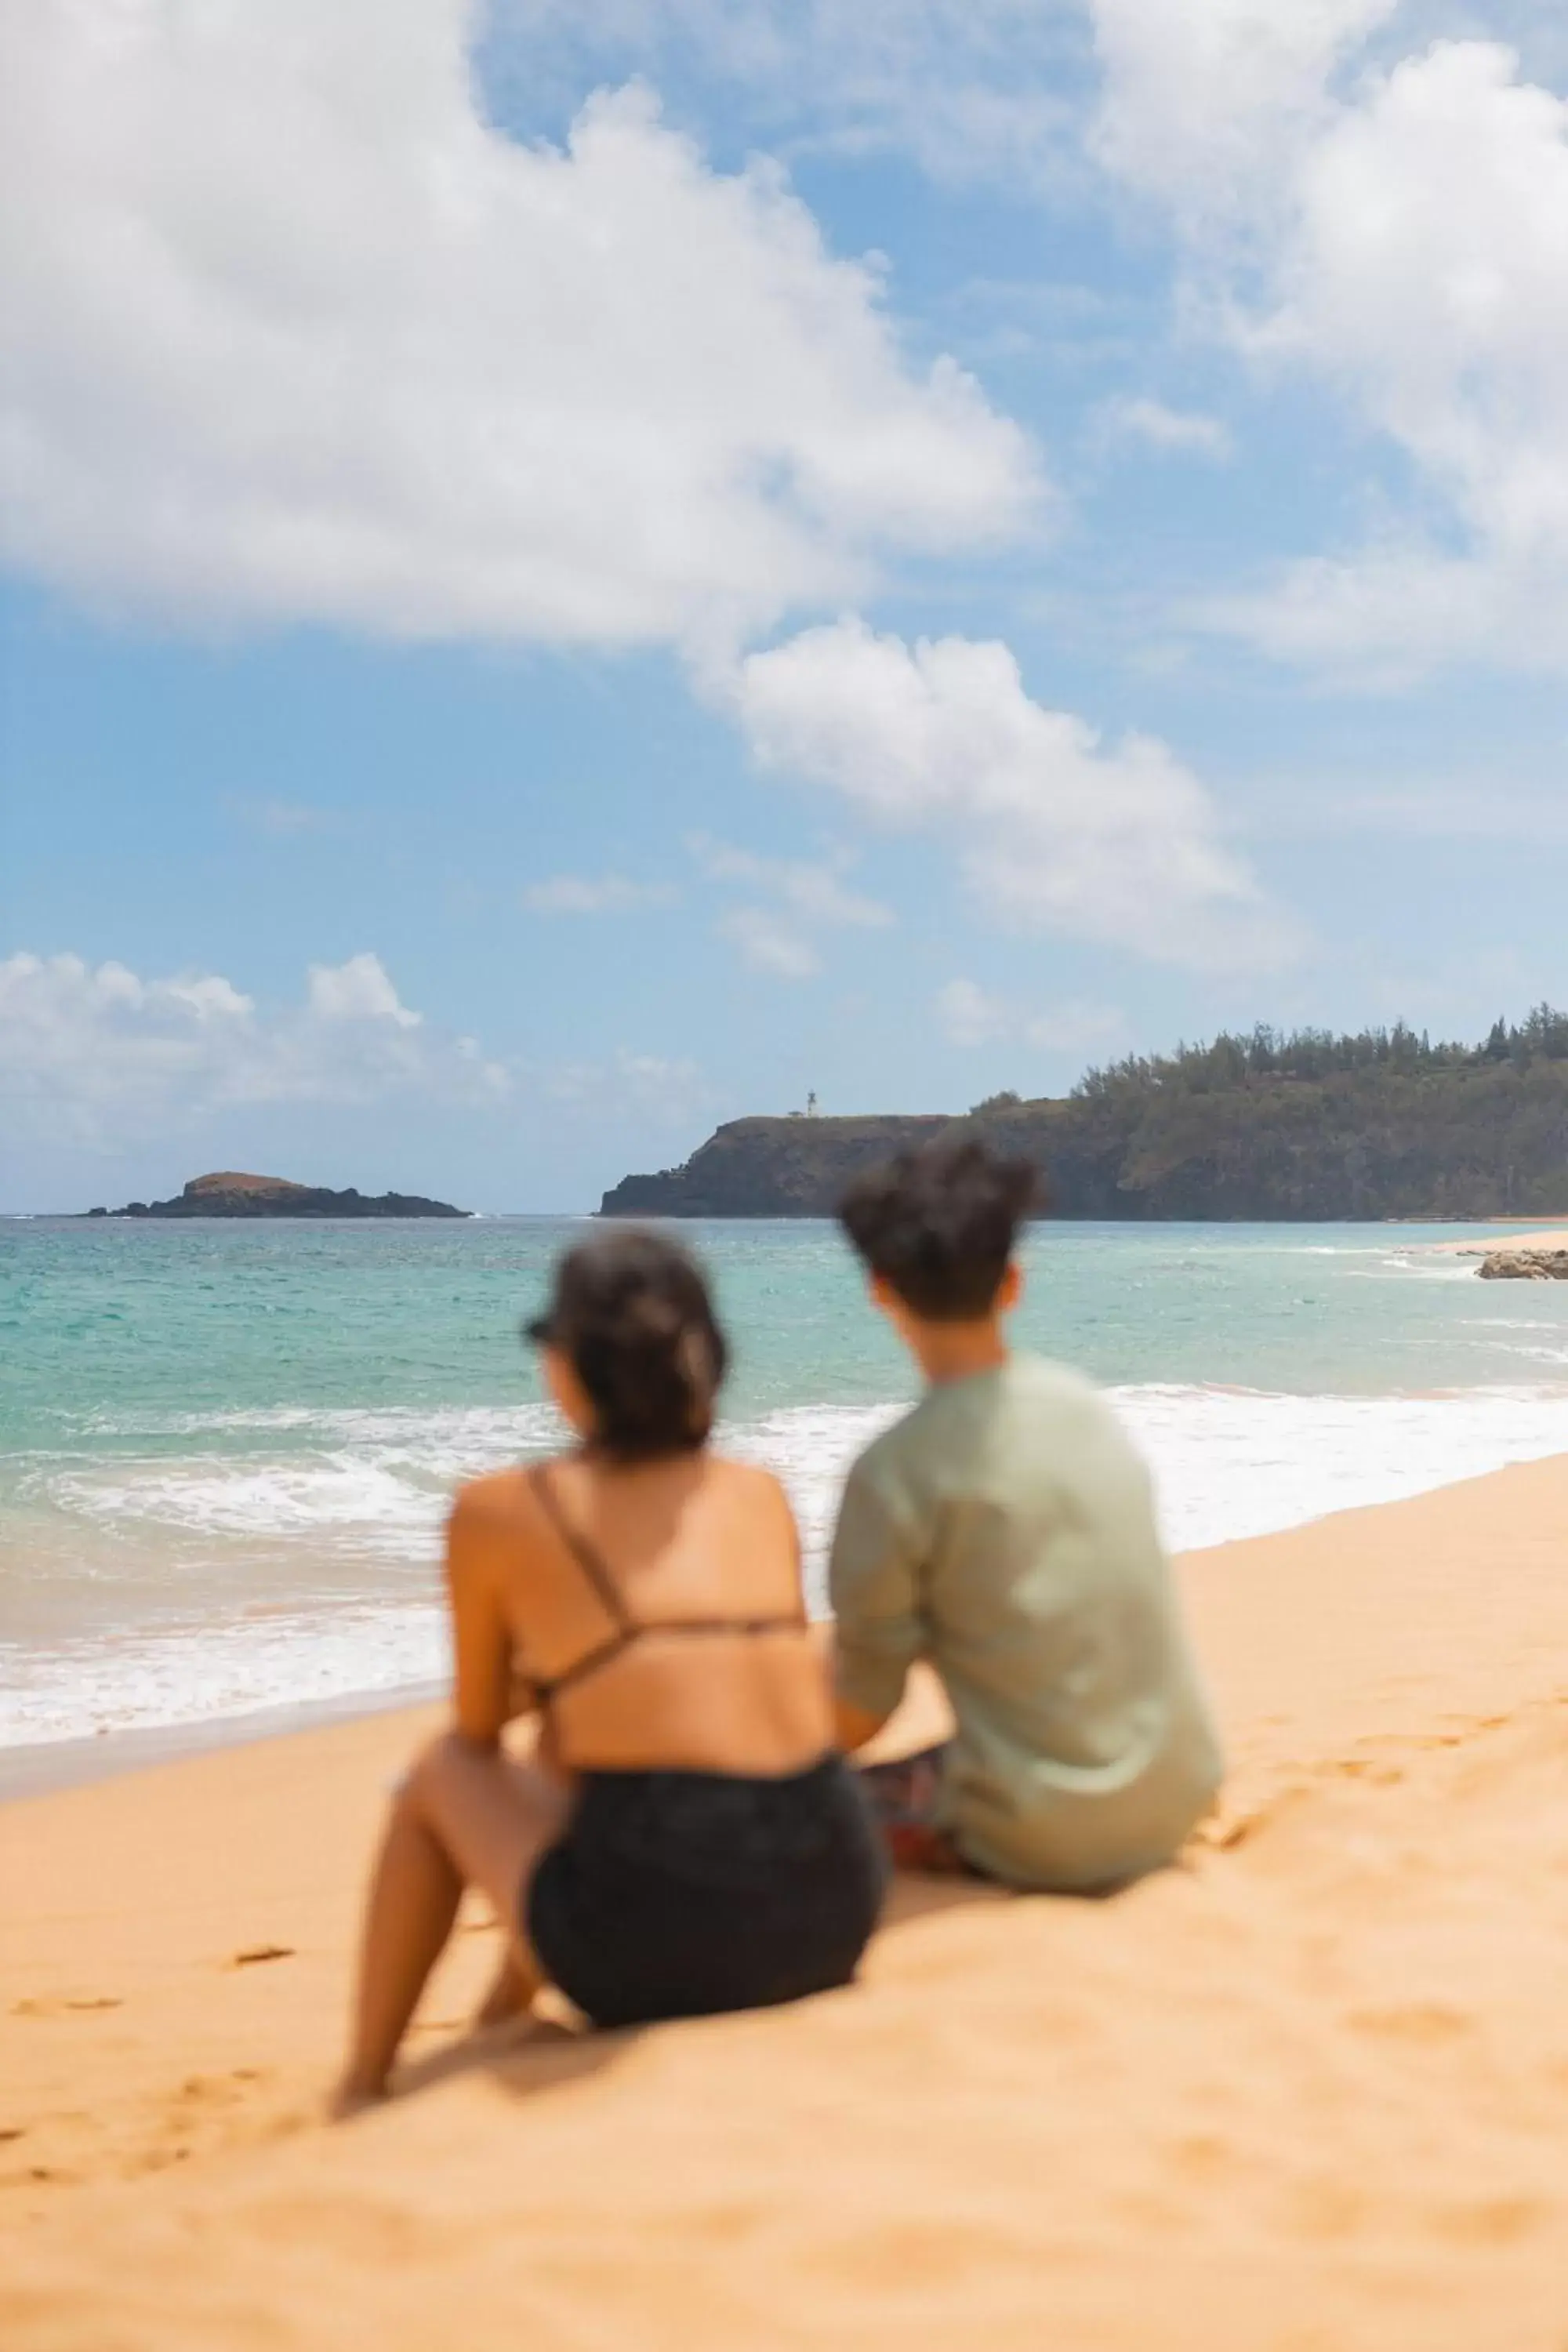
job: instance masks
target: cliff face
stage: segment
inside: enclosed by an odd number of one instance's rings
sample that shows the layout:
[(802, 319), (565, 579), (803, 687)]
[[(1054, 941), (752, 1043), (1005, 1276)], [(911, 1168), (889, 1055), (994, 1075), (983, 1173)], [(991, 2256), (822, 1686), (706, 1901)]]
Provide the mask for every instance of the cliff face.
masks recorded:
[(918, 1140), (965, 1127), (1041, 1167), (1049, 1213), (1073, 1218), (1217, 1220), (1463, 1218), (1568, 1213), (1568, 1062), (1538, 1062), (1522, 1069), (1507, 1063), (1414, 1076), (1382, 1070), (1336, 1072), (1320, 1079), (1267, 1076), (1214, 1091), (1130, 1086), (1096, 1095), (998, 1105), (959, 1121), (946, 1118), (747, 1118), (721, 1127), (682, 1169), (629, 1177), (604, 1196), (601, 1216), (828, 1216), (855, 1171)]
[(389, 1192), (380, 1196), (364, 1196), (354, 1187), (342, 1191), (305, 1186), (291, 1181), (236, 1171), (219, 1171), (189, 1181), (178, 1197), (150, 1203), (135, 1202), (118, 1211), (92, 1210), (92, 1216), (168, 1218), (382, 1218), (465, 1217), (470, 1213), (441, 1202)]
[(601, 1216), (819, 1217), (830, 1213), (843, 1187), (857, 1169), (939, 1132), (951, 1123), (942, 1117), (868, 1117), (849, 1118), (748, 1118), (724, 1125), (679, 1170), (628, 1177), (604, 1196)]

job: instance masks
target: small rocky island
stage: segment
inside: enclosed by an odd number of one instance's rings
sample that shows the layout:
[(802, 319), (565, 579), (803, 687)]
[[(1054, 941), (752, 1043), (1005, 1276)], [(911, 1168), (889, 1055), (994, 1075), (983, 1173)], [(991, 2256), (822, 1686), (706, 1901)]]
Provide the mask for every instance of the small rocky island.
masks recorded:
[(229, 1171), (214, 1172), (189, 1181), (178, 1197), (153, 1202), (133, 1202), (115, 1211), (97, 1207), (87, 1213), (93, 1217), (180, 1219), (184, 1218), (402, 1219), (416, 1218), (464, 1218), (472, 1213), (438, 1201), (393, 1192), (369, 1197), (353, 1187), (339, 1191), (308, 1186), (289, 1180)]

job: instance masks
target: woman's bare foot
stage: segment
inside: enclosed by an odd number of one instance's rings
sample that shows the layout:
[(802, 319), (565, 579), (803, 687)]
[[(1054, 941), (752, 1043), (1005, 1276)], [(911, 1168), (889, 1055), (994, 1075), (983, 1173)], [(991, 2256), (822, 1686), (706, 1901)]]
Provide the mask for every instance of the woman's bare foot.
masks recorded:
[(347, 2120), (373, 2106), (384, 2103), (389, 2095), (386, 2082), (372, 2083), (349, 2073), (341, 2078), (327, 2102), (328, 2119), (334, 2121)]
[(504, 1951), (499, 1970), (474, 2019), (475, 2029), (481, 2030), (509, 2022), (527, 2013), (539, 1986), (537, 1978), (523, 1963), (514, 1948), (510, 1947)]

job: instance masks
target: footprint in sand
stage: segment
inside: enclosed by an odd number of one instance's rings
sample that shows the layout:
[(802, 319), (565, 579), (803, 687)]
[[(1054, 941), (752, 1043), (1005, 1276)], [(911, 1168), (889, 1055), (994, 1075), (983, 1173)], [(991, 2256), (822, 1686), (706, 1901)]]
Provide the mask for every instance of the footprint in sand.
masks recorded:
[(202, 2105), (216, 2103), (225, 2105), (237, 2095), (228, 2085), (215, 2078), (192, 2076), (183, 2084), (177, 2095), (177, 2104), (193, 2103)]
[(13, 2004), (10, 2013), (14, 2016), (34, 2018), (53, 2017), (68, 2012), (94, 2012), (116, 2010), (125, 2004), (120, 1997), (97, 1996), (59, 1999), (36, 1998), (23, 2000)]
[(224, 2075), (192, 2075), (185, 2080), (175, 2095), (174, 2105), (187, 2111), (191, 2106), (226, 2108), (241, 2104), (250, 2095), (248, 2086), (268, 2080), (267, 2071), (254, 2068), (233, 2069)]

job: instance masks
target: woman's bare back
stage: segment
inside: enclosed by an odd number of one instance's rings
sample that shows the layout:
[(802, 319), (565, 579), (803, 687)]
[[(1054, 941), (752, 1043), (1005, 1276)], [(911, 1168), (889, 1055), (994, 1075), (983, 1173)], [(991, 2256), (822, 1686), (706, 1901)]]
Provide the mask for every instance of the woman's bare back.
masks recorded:
[(679, 1769), (754, 1774), (789, 1774), (814, 1761), (832, 1745), (832, 1708), (821, 1652), (804, 1619), (796, 1528), (783, 1490), (768, 1473), (701, 1452), (641, 1464), (607, 1464), (589, 1452), (561, 1457), (535, 1470), (497, 1473), (463, 1489), (454, 1518), (454, 1601), (461, 1641), (464, 1617), (489, 1621), (514, 1673), (544, 1688), (550, 1748), (568, 1770)]

